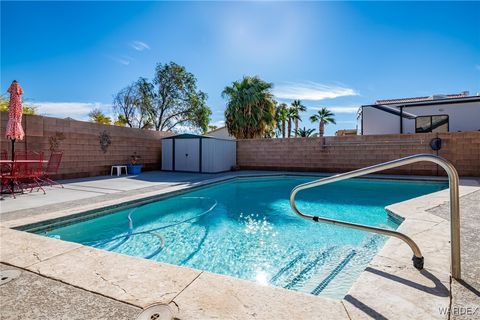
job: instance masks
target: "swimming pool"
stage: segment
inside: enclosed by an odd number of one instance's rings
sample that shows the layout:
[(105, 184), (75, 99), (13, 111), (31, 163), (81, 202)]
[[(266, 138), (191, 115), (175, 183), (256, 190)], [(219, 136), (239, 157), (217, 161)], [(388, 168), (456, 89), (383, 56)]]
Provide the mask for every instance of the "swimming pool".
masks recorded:
[[(242, 178), (204, 187), (152, 202), (127, 208), (120, 208), (113, 213), (78, 222), (67, 222), (54, 228), (36, 230), (36, 233), (119, 253), (212, 272), (313, 294), (341, 299), (387, 238), (358, 230), (303, 220), (294, 214), (290, 208), (288, 199), (292, 187), (315, 179), (311, 177), (279, 177), (274, 178)], [(306, 213), (375, 226), (396, 229), (400, 221), (391, 218), (384, 209), (386, 205), (444, 189), (448, 184), (442, 183), (356, 179), (332, 184), (300, 192), (297, 199), (298, 208)]]

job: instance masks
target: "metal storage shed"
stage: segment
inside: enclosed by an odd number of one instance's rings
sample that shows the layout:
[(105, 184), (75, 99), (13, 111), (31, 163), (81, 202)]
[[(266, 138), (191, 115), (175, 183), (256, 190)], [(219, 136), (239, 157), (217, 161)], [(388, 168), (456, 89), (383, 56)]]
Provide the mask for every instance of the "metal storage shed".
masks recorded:
[(169, 171), (197, 172), (206, 173), (211, 173), (222, 172), (231, 170), (232, 166), (236, 166), (236, 141), (191, 134), (182, 134), (162, 139), (162, 170)]

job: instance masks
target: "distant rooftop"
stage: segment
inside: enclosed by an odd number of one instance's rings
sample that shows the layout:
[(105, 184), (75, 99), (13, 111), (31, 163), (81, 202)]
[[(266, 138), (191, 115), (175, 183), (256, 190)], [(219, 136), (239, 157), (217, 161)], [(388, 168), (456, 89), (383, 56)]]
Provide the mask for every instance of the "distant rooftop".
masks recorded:
[(211, 130), (206, 133), (206, 134), (210, 134), (218, 131), (226, 129), (226, 126), (222, 126)]
[(407, 98), (387, 99), (378, 100), (374, 103), (378, 105), (393, 104), (397, 104), (408, 103), (421, 102), (437, 100), (442, 99), (452, 99), (469, 97), (469, 91), (465, 91), (460, 93), (454, 94), (439, 94), (430, 96), (414, 97)]

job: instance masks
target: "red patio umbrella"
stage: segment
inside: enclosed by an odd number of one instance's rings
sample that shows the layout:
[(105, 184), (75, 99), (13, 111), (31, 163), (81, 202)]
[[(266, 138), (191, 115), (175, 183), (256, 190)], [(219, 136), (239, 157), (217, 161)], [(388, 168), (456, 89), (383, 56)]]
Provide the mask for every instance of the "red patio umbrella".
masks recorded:
[(14, 151), (15, 141), (23, 139), (25, 134), (21, 124), (22, 118), (22, 102), (21, 97), (24, 91), (16, 80), (14, 80), (8, 90), (10, 94), (9, 109), (9, 116), (6, 131), (6, 137), (12, 140), (12, 161), (14, 157)]

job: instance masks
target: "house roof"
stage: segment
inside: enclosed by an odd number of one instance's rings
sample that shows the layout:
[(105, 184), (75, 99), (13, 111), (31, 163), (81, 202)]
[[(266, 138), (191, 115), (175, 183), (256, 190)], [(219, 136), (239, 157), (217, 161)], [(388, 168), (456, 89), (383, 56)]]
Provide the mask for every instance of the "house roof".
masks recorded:
[(375, 104), (383, 105), (388, 104), (397, 104), (410, 103), (419, 102), (432, 101), (442, 99), (449, 99), (464, 98), (469, 96), (469, 91), (465, 91), (457, 94), (437, 95), (428, 96), (414, 97), (407, 98), (387, 99), (376, 100)]
[(227, 128), (225, 127), (227, 126), (221, 126), (223, 127), (219, 127), (208, 132), (205, 134), (208, 134), (222, 130)]
[(397, 116), (401, 116), (403, 118), (411, 119), (415, 119), (416, 117), (416, 115), (406, 112), (403, 110), (389, 106), (383, 105), (373, 105), (370, 107), (374, 107), (375, 108), (386, 112)]

